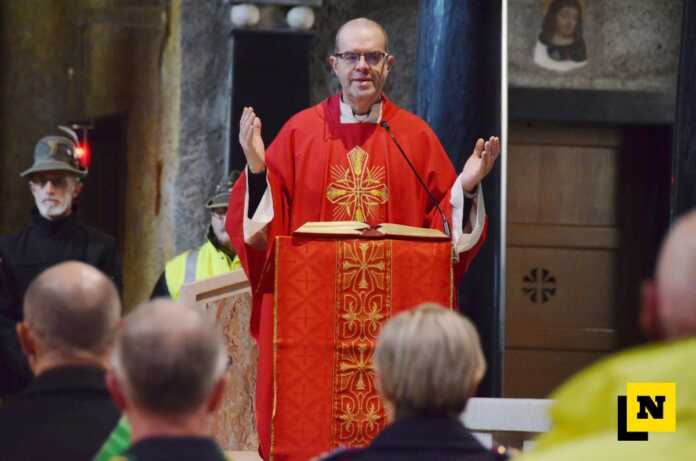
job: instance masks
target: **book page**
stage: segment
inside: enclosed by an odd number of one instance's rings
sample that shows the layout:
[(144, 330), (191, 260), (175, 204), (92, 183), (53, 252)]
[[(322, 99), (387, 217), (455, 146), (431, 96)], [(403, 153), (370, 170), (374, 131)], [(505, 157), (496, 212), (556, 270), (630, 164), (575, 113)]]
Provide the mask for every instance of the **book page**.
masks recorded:
[(441, 231), (437, 229), (416, 227), (412, 226), (390, 223), (383, 223), (376, 227), (385, 235), (404, 236), (409, 236), (423, 238), (441, 238), (448, 239), (448, 237)]
[(429, 239), (437, 239), (450, 240), (441, 230), (427, 228), (423, 228), (405, 225), (390, 223), (383, 223), (371, 228), (367, 223), (354, 221), (327, 221), (325, 222), (308, 222), (301, 226), (293, 232), (293, 235), (319, 235), (323, 234), (327, 235), (360, 236), (371, 238), (387, 236), (394, 236), (409, 237)]
[(339, 228), (364, 229), (370, 226), (366, 223), (358, 221), (320, 221), (318, 222), (307, 222), (301, 226), (298, 230), (304, 228), (310, 229), (313, 228)]
[(352, 221), (327, 221), (325, 222), (308, 222), (301, 226), (292, 233), (295, 234), (321, 234), (344, 235), (361, 235), (362, 231), (369, 228), (368, 224), (362, 222)]

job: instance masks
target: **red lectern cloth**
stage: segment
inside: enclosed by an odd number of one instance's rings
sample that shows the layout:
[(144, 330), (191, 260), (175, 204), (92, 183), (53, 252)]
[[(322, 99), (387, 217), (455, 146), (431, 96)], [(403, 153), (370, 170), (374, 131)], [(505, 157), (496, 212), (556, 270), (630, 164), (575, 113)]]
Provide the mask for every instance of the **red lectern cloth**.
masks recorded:
[(368, 240), (362, 239), (316, 240), (281, 237), (276, 240), (273, 363), (273, 413), (271, 427), (271, 460), (305, 460), (338, 446), (364, 446), (385, 427), (384, 410), (375, 388), (371, 360), (377, 336), (382, 323), (392, 315), (426, 301), (432, 301), (453, 308), (453, 272), (451, 243), (401, 240)]

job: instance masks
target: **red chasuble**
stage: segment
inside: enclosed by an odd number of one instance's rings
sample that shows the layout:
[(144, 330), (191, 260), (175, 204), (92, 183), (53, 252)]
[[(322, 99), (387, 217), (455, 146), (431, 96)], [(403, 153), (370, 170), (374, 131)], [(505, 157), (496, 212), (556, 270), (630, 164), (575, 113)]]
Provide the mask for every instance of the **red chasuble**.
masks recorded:
[[(307, 221), (362, 221), (372, 224), (388, 222), (420, 227), (443, 228), (441, 218), (386, 131), (378, 125), (370, 123), (340, 124), (339, 95), (334, 95), (315, 106), (296, 114), (287, 122), (266, 152), (267, 177), (272, 191), (274, 217), (268, 227), (269, 248), (257, 251), (245, 244), (243, 236), (243, 219), (246, 183), (244, 178), (237, 182), (231, 194), (227, 222), (227, 230), (254, 290), (254, 309), (251, 322), (251, 331), (259, 344), (259, 356), (256, 402), (257, 426), (262, 455), (266, 459), (269, 453), (272, 404), (273, 285), (271, 276), (263, 276), (273, 259), (271, 244), (276, 236), (287, 235)], [(451, 222), (450, 191), (457, 177), (452, 164), (436, 136), (423, 120), (400, 108), (384, 96), (382, 110), (382, 119), (388, 122), (394, 134)], [(459, 276), (466, 270), (485, 238), (485, 232), (474, 247), (461, 255), (454, 273)]]

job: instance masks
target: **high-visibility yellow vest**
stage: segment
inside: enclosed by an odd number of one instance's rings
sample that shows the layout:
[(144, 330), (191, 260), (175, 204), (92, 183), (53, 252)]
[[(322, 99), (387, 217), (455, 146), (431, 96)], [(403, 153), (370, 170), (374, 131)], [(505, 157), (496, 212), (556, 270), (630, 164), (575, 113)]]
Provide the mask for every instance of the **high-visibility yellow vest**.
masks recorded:
[(178, 300), (181, 288), (184, 283), (188, 283), (223, 274), (240, 268), (241, 264), (238, 256), (231, 258), (224, 252), (217, 249), (208, 239), (203, 245), (196, 249), (190, 250), (183, 253), (168, 261), (165, 267), (165, 276), (167, 285), (172, 299)]

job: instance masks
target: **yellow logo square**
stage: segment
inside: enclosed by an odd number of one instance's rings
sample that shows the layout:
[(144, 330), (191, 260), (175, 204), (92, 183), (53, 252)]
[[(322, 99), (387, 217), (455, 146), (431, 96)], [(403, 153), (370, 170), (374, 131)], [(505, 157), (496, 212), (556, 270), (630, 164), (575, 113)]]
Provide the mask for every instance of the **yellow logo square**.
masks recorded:
[(676, 383), (627, 383), (627, 431), (632, 432), (676, 432)]

